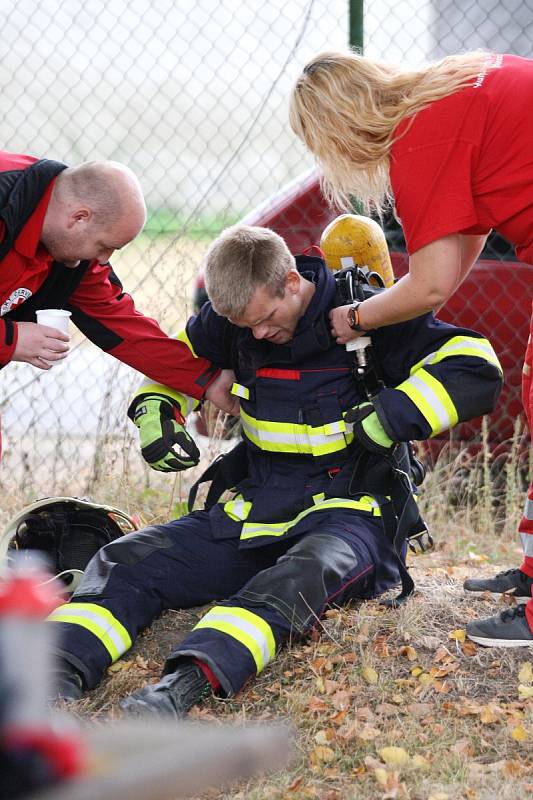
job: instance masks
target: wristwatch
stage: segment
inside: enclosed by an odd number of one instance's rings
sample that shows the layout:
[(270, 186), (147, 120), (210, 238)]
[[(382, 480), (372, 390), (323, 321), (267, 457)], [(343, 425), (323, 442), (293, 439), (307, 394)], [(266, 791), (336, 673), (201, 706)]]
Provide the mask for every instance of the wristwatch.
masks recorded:
[(358, 309), (362, 301), (360, 301), (349, 307), (347, 314), (347, 320), (350, 328), (355, 331), (360, 332), (365, 332), (364, 328), (360, 324), (359, 314)]

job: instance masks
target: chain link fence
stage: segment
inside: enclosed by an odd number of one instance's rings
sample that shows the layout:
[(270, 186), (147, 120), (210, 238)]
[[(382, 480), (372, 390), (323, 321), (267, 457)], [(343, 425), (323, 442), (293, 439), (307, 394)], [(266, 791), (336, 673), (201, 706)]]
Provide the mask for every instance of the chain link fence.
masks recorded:
[[(2, 88), (2, 148), (75, 163), (90, 159), (116, 159), (129, 165), (139, 175), (149, 208), (147, 230), (113, 259), (113, 266), (140, 309), (158, 319), (166, 331), (175, 332), (182, 326), (191, 308), (192, 287), (199, 264), (210, 240), (224, 227), (236, 221), (312, 166), (312, 160), (287, 127), (288, 92), (303, 63), (322, 49), (343, 47), (348, 41), (350, 7), (346, 0), (243, 0), (237, 5), (230, 0), (181, 2), (171, 0), (95, 0), (89, 5), (78, 0), (4, 0), (2, 8), (0, 80)], [(22, 363), (12, 363), (2, 370), (0, 401), (4, 431), (4, 456), (0, 476), (4, 505), (15, 491), (18, 498), (61, 493), (86, 493), (103, 475), (111, 492), (131, 469), (141, 470), (134, 429), (124, 416), (128, 397), (140, 377), (73, 332), (74, 347), (65, 363), (43, 374)], [(528, 55), (533, 31), (532, 0), (445, 2), (418, 0), (375, 0), (364, 7), (365, 53), (414, 65), (445, 53), (477, 47)]]

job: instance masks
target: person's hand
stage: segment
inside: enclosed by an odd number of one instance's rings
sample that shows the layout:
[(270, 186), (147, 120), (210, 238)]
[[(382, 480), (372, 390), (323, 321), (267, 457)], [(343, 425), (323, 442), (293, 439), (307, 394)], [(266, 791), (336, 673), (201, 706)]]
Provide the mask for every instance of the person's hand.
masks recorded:
[(365, 402), (347, 411), (344, 416), (345, 421), (353, 424), (353, 432), (356, 439), (365, 449), (379, 455), (386, 456), (390, 454), (394, 448), (396, 443), (388, 435), (385, 431), (374, 409), (374, 406), (369, 402)]
[(177, 472), (197, 465), (200, 458), (200, 453), (194, 441), (184, 427), (184, 420), (178, 409), (162, 395), (141, 396), (131, 411), (131, 417), (139, 430), (141, 451), (142, 456), (152, 469), (164, 472)]
[(235, 375), (232, 369), (223, 369), (206, 391), (206, 398), (217, 407), (229, 415), (236, 416), (240, 415), (240, 404), (238, 398), (230, 393), (231, 387), (235, 380)]
[(40, 369), (47, 370), (55, 363), (65, 358), (69, 350), (69, 335), (59, 330), (48, 326), (30, 322), (17, 322), (17, 343), (11, 360), (28, 363)]
[(329, 314), (331, 333), (338, 344), (344, 344), (358, 337), (368, 335), (365, 331), (355, 331), (349, 326), (347, 316), (350, 305), (345, 305), (332, 309)]

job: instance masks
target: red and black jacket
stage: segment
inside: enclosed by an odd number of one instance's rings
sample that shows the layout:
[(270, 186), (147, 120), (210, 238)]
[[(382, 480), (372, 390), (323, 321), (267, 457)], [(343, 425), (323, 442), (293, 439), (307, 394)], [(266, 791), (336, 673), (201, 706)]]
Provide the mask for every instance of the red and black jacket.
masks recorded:
[(178, 340), (169, 338), (154, 320), (137, 312), (131, 297), (124, 292), (120, 281), (109, 264), (101, 265), (96, 261), (84, 261), (74, 269), (53, 260), (36, 241), (31, 257), (25, 255), (28, 248), (21, 245), (25, 236), (37, 238), (35, 228), (42, 222), (53, 181), (66, 166), (59, 162), (5, 153), (0, 153), (0, 367), (11, 361), (17, 342), (17, 321), (36, 321), (36, 309), (58, 307), (71, 311), (73, 323), (97, 346), (158, 382), (199, 399), (218, 371), (207, 360), (193, 357), (187, 346)]

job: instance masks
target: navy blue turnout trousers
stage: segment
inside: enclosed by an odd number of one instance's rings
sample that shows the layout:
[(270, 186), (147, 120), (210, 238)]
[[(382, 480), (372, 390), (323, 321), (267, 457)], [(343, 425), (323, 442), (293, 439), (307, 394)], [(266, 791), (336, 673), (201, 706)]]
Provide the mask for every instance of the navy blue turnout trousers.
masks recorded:
[[(194, 657), (209, 665), (227, 696), (237, 692), (249, 678), (262, 670), (291, 632), (303, 634), (311, 629), (328, 604), (342, 604), (354, 598), (369, 598), (376, 593), (376, 567), (385, 539), (380, 519), (348, 510), (337, 510), (334, 517), (316, 518), (315, 528), (302, 535), (255, 548), (239, 549), (239, 539), (216, 539), (212, 534), (213, 517), (201, 510), (167, 524), (151, 526), (105, 545), (91, 561), (72, 601), (59, 607), (50, 617), (60, 634), (59, 654), (82, 672), (88, 688), (96, 687), (107, 667), (128, 650), (140, 632), (165, 610), (188, 608), (218, 601), (176, 648), (166, 662), (165, 672), (172, 672), (179, 658)], [(384, 587), (383, 562), (377, 566), (379, 591)], [(392, 586), (398, 581), (391, 563), (387, 583)]]

